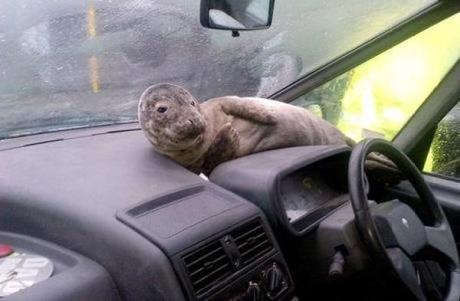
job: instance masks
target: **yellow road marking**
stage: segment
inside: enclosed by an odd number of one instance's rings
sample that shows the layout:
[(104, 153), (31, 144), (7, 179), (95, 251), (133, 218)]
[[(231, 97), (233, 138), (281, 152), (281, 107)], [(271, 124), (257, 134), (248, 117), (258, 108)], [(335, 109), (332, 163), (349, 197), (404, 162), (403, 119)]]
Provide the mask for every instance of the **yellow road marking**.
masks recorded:
[[(97, 94), (100, 90), (100, 85), (99, 68), (100, 70), (99, 62), (97, 57), (93, 55), (89, 58), (88, 62), (89, 68), (89, 73), (91, 85), (92, 92)], [(97, 36), (96, 23), (96, 10), (91, 2), (87, 11), (87, 35), (88, 39), (93, 39)]]
[(88, 8), (87, 15), (87, 34), (90, 39), (91, 39), (95, 38), (97, 34), (96, 29), (96, 11), (93, 5), (94, 4), (90, 4)]
[(91, 82), (91, 87), (93, 92), (96, 93), (100, 91), (99, 76), (99, 63), (97, 57), (93, 56), (92, 55), (89, 59), (90, 78)]

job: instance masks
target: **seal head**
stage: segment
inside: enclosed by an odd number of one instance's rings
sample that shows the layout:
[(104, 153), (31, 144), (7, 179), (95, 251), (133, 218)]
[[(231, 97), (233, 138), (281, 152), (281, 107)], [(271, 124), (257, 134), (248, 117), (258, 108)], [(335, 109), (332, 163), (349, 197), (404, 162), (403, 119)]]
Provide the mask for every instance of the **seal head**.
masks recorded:
[(199, 103), (188, 91), (181, 87), (170, 84), (159, 84), (151, 86), (145, 90), (140, 99), (138, 111), (140, 124), (150, 142), (155, 146), (158, 151), (165, 153), (169, 151), (179, 150), (183, 150), (193, 146), (201, 139), (206, 127), (206, 120), (200, 110)]

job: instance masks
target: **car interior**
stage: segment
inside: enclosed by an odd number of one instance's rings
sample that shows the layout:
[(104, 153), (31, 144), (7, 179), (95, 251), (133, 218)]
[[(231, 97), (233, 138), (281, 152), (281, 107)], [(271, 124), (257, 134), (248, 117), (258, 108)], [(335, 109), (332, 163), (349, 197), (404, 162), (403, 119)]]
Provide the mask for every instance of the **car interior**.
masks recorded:
[[(307, 300), (460, 300), (460, 183), (458, 178), (420, 172), (438, 124), (460, 99), (460, 60), (451, 69), (391, 142), (380, 138), (365, 139), (353, 147), (328, 145), (303, 146), (278, 149), (253, 154), (220, 164), (207, 178), (193, 173), (153, 150), (136, 122), (64, 130), (0, 140), (0, 298), (6, 301), (43, 300)], [(289, 102), (412, 36), (460, 11), (460, 1), (445, 0), (437, 2), (391, 29), (300, 79), (269, 97), (285, 102)], [(225, 5), (227, 1), (201, 0), (201, 25), (229, 32), (229, 38), (244, 34), (245, 30), (266, 30), (276, 16), (276, 6), (284, 2), (266, 1), (267, 18), (259, 17), (245, 23), (244, 12)], [(387, 186), (368, 179), (364, 166), (367, 156), (374, 152), (387, 156), (399, 169), (403, 178), (397, 185)], [(228, 23), (209, 19), (219, 9)], [(251, 15), (259, 8), (251, 6)], [(38, 255), (29, 258), (20, 254)], [(11, 267), (20, 265), (13, 273)]]

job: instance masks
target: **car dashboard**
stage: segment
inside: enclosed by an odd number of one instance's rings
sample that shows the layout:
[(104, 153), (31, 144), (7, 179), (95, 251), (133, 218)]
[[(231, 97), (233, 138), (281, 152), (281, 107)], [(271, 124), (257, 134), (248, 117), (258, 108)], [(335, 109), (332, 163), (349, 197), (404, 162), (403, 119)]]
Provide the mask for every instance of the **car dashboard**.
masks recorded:
[(275, 227), (288, 231), (294, 236), (303, 236), (313, 229), (325, 218), (349, 200), (347, 192), (347, 168), (350, 148), (343, 146), (305, 146), (274, 150), (255, 154), (222, 164), (211, 174), (211, 180), (215, 183), (242, 196), (255, 204), (265, 212)]
[(7, 296), (5, 300), (249, 300), (292, 300), (296, 295), (295, 282), (277, 235), (283, 230), (295, 236), (306, 236), (324, 218), (346, 202), (346, 166), (349, 154), (349, 147), (333, 146), (299, 147), (264, 152), (224, 163), (215, 170), (207, 181), (183, 168), (162, 155), (155, 153), (140, 131), (126, 126), (113, 126), (51, 134), (39, 137), (35, 136), (2, 142), (0, 154), (0, 237), (17, 249), (28, 253), (42, 255), (56, 262), (57, 269), (49, 279)]

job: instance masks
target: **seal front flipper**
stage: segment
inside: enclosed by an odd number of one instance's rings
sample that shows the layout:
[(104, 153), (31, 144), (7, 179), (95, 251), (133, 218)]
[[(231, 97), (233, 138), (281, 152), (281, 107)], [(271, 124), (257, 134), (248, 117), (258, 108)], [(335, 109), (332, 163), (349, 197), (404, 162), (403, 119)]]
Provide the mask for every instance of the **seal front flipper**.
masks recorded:
[(254, 122), (269, 125), (275, 125), (277, 121), (275, 112), (267, 107), (260, 103), (235, 97), (229, 97), (222, 100), (221, 103), (222, 111), (228, 115), (232, 115), (244, 119), (254, 121)]
[[(392, 161), (385, 157), (376, 153), (370, 153), (365, 161), (365, 165), (364, 167), (368, 178), (371, 182), (378, 183), (387, 187), (394, 186), (398, 184), (405, 179), (405, 178), (398, 168)], [(353, 147), (357, 144), (354, 140), (346, 136), (345, 137), (345, 141), (348, 146)]]
[(234, 129), (230, 123), (226, 123), (217, 133), (213, 142), (209, 148), (207, 153), (202, 167), (202, 171), (205, 175), (209, 175), (215, 167), (224, 162), (236, 158), (237, 152), (239, 145), (239, 136), (238, 132)]
[(395, 186), (401, 182), (401, 181), (406, 180), (405, 176), (401, 172), (395, 164), (389, 159), (383, 156), (379, 155), (375, 153), (370, 153), (365, 161), (365, 170), (369, 180), (372, 182), (378, 183), (387, 187)]

